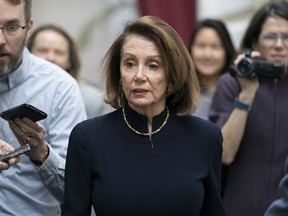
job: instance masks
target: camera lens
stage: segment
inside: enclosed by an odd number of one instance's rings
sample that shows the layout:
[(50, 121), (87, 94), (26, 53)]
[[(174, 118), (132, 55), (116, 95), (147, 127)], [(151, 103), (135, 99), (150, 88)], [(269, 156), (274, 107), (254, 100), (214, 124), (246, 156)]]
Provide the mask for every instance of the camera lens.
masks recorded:
[(253, 63), (250, 59), (246, 58), (242, 59), (239, 63), (237, 67), (239, 75), (238, 73), (238, 75), (242, 77), (252, 77), (254, 76), (253, 71)]

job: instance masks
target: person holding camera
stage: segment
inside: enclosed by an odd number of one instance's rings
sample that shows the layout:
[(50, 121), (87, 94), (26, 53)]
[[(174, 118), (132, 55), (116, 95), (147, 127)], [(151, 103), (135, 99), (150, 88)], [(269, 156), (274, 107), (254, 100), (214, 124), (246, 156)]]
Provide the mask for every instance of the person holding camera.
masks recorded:
[(263, 216), (265, 211), (272, 202), (281, 196), (277, 186), (284, 174), (283, 168), (288, 152), (288, 135), (286, 127), (288, 120), (288, 77), (285, 71), (288, 61), (288, 3), (283, 2), (269, 3), (260, 8), (252, 18), (243, 39), (241, 46), (246, 51), (239, 55), (234, 62), (233, 73), (226, 73), (219, 78), (216, 90), (209, 113), (209, 119), (221, 127), (223, 135), (223, 150), (222, 163), (229, 166), (225, 191), (223, 197), (224, 203), (228, 216)]

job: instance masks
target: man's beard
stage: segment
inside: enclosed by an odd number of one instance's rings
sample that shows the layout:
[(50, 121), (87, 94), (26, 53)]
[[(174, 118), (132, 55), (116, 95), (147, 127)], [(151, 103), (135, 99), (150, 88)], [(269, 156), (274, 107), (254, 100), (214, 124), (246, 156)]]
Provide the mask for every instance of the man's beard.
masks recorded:
[(7, 51), (4, 47), (0, 47), (0, 54), (7, 54), (8, 58), (8, 62), (6, 61), (0, 61), (0, 78), (3, 77), (8, 74), (15, 71), (19, 66), (22, 59), (23, 51), (23, 50), (25, 46), (25, 40), (21, 43), (19, 48), (15, 55), (12, 55), (9, 53)]

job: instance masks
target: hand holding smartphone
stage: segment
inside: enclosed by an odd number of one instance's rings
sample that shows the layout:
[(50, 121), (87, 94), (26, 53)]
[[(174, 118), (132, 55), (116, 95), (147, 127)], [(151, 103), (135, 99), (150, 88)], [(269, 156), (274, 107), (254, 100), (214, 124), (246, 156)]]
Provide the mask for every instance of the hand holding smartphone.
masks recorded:
[(8, 121), (10, 120), (14, 120), (15, 118), (19, 118), (21, 119), (25, 117), (35, 122), (46, 118), (47, 116), (47, 114), (43, 111), (29, 104), (28, 104), (25, 103), (20, 105), (2, 112), (1, 111), (0, 116), (4, 119)]
[(1, 162), (5, 162), (14, 157), (16, 157), (29, 151), (30, 151), (30, 146), (31, 145), (27, 144), (23, 146), (20, 146), (20, 147), (6, 153), (2, 155), (0, 155), (0, 160)]

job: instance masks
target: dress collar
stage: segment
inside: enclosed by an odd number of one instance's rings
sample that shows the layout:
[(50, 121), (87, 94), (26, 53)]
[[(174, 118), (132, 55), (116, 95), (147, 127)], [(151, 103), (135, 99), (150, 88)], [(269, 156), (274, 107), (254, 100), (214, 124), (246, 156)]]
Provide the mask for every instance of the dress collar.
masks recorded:
[[(146, 116), (141, 114), (140, 114), (134, 110), (128, 105), (125, 105), (125, 109), (126, 118), (130, 125), (136, 130), (143, 133), (148, 133), (148, 120)], [(169, 108), (165, 108), (160, 114), (153, 117), (152, 122), (152, 131), (154, 131), (161, 127), (167, 116), (167, 109)], [(125, 122), (123, 117), (123, 120), (124, 124), (128, 127)]]

